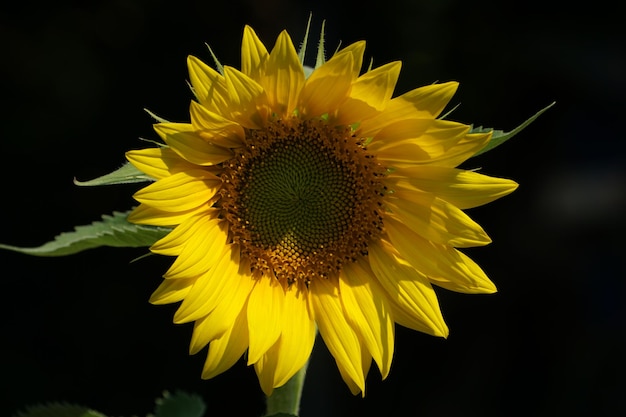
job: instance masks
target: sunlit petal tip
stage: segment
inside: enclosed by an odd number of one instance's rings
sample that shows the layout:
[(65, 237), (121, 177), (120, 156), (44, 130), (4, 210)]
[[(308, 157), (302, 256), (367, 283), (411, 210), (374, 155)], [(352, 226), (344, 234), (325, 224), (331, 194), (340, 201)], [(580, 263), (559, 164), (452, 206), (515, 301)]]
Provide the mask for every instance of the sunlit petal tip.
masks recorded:
[(244, 28), (244, 32), (242, 41), (241, 60), (242, 64), (241, 71), (245, 74), (260, 83), (261, 76), (265, 73), (265, 68), (269, 55), (268, 51), (255, 32), (250, 26), (246, 25)]
[(207, 379), (215, 377), (230, 368), (235, 362), (241, 358), (247, 348), (248, 344), (246, 315), (245, 312), (241, 312), (230, 328), (220, 337), (210, 342), (208, 353), (202, 373), (202, 378)]
[(483, 282), (481, 287), (477, 287), (475, 293), (489, 294), (493, 294), (498, 292), (498, 290), (495, 284), (491, 280), (487, 280)]
[(284, 117), (292, 114), (298, 102), (299, 95), (305, 81), (304, 71), (293, 43), (287, 32), (283, 31), (279, 35), (275, 45), (270, 54), (264, 76), (261, 77), (261, 82), (267, 94), (268, 100), (273, 112)]
[(152, 294), (149, 299), (149, 303), (156, 305), (168, 304), (178, 302), (184, 299), (193, 284), (190, 280), (177, 280), (173, 281), (169, 280), (164, 280)]
[(390, 189), (403, 189), (428, 192), (448, 202), (461, 209), (468, 209), (486, 204), (509, 194), (518, 188), (518, 184), (512, 180), (488, 176), (477, 172), (445, 167), (423, 165), (419, 166), (399, 168), (388, 175), (386, 181)]
[(366, 46), (366, 42), (363, 40), (357, 41), (338, 51), (327, 63), (327, 64), (334, 60), (338, 59), (343, 55), (350, 55), (352, 59), (351, 61), (352, 65), (349, 67), (352, 78), (355, 79), (359, 75), (362, 65), (363, 61), (363, 57), (365, 50)]

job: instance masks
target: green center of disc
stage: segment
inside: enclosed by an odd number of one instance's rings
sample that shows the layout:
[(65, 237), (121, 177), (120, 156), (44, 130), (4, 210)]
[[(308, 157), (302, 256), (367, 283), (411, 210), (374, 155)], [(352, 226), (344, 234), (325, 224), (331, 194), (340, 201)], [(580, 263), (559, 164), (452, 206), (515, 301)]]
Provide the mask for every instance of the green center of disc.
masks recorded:
[(285, 138), (272, 144), (249, 162), (247, 173), (248, 177), (240, 191), (240, 202), (244, 210), (244, 221), (248, 224), (255, 243), (266, 249), (279, 247), (295, 256), (305, 256), (321, 249), (342, 238), (349, 223), (354, 203), (356, 182), (351, 171), (342, 161), (338, 160), (330, 149), (326, 149), (317, 141), (303, 141), (296, 138)]

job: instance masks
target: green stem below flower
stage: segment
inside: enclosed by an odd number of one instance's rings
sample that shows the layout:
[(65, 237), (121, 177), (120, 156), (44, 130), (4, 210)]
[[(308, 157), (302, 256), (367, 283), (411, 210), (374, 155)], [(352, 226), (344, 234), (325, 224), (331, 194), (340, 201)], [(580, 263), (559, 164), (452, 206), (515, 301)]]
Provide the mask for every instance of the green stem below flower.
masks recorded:
[(304, 367), (297, 372), (285, 385), (275, 389), (271, 395), (267, 397), (266, 408), (266, 416), (272, 416), (276, 414), (283, 413), (298, 416), (302, 394), (308, 362)]

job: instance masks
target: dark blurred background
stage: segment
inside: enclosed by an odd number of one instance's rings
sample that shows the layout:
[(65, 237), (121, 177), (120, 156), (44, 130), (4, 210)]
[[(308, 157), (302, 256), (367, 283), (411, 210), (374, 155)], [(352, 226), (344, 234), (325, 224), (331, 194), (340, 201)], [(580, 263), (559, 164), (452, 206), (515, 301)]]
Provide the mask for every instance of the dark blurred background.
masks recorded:
[[(71, 183), (108, 173), (122, 164), (124, 151), (145, 146), (137, 138), (156, 138), (144, 107), (173, 121), (187, 121), (189, 99), (185, 58), (191, 53), (210, 62), (206, 41), (224, 63), (238, 67), (243, 24), (250, 24), (270, 48), (279, 32), (286, 28), (296, 43), (302, 39), (309, 12), (313, 12), (313, 42), (325, 18), (328, 50), (362, 39), (368, 40), (366, 58), (379, 65), (398, 59), (404, 62), (396, 93), (436, 81), (458, 80), (462, 84), (452, 104), (462, 103), (451, 119), (509, 130), (551, 102), (558, 103), (513, 141), (466, 164), (468, 168), (482, 167), (484, 173), (516, 179), (521, 187), (511, 196), (469, 212), (493, 237), (493, 245), (467, 251), (487, 272), (500, 289), (497, 295), (475, 296), (438, 291), (444, 315), (452, 331), (446, 341), (397, 327), (395, 359), (390, 376), (382, 383), (376, 369), (370, 372), (365, 399), (351, 396), (321, 340), (316, 345), (302, 403), (302, 416), (626, 416), (626, 296), (624, 246), (626, 195), (625, 133), (626, 55), (622, 14), (607, 0), (585, 3), (528, 0), (522, 3), (453, 0), (361, 2), (264, 0), (200, 1), (126, 0), (82, 2), (62, 1), (5, 3), (0, 8), (0, 125), (2, 196), (0, 242), (26, 246), (40, 245), (57, 234), (98, 219), (101, 214), (130, 208), (135, 187), (79, 188)], [(111, 416), (146, 415), (162, 391), (181, 389), (201, 395), (210, 407), (209, 415), (260, 416), (265, 404), (253, 370), (242, 362), (212, 381), (199, 379), (205, 352), (189, 357), (187, 352), (192, 326), (171, 324), (176, 305), (152, 306), (146, 302), (171, 260), (154, 257), (130, 264), (146, 250), (102, 248), (63, 258), (36, 258), (0, 251), (3, 296), (0, 371), (4, 384), (0, 414), (8, 416), (30, 404), (52, 401), (69, 401), (89, 406)]]

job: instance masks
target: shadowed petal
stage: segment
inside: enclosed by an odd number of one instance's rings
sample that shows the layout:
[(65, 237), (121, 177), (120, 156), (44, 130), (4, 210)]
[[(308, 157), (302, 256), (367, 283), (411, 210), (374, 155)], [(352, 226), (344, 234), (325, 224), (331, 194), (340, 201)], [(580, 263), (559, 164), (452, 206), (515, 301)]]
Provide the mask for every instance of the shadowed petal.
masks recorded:
[(304, 116), (309, 117), (314, 117), (329, 113), (335, 110), (347, 96), (350, 90), (353, 79), (353, 73), (354, 59), (352, 54), (342, 54), (333, 58), (316, 70), (307, 78), (300, 95), (300, 99), (298, 107)]
[(364, 120), (375, 115), (384, 110), (392, 95), (400, 72), (401, 63), (397, 61), (382, 66), (368, 72), (361, 76), (352, 84), (350, 93), (348, 98), (341, 104), (333, 121), (334, 123), (350, 125)]
[(382, 286), (386, 290), (389, 297), (404, 314), (394, 314), (394, 318), (402, 325), (436, 336), (448, 337), (448, 329), (442, 316), (436, 295), (426, 277), (419, 273), (412, 267), (393, 254), (394, 250), (380, 242), (370, 246), (370, 253), (369, 258), (371, 267)]
[(241, 125), (218, 114), (210, 111), (193, 100), (190, 106), (190, 113), (192, 124), (196, 130), (198, 136), (215, 145), (228, 148), (233, 148), (242, 146), (245, 135)]
[(221, 184), (221, 179), (201, 169), (196, 169), (177, 173), (169, 177), (164, 178), (136, 192), (133, 197), (138, 201), (161, 210), (175, 212), (190, 210), (206, 204), (215, 195)]
[(263, 354), (273, 345), (274, 345), (280, 336), (282, 329), (280, 319), (283, 314), (283, 308), (285, 293), (282, 287), (276, 279), (267, 277), (259, 278), (251, 293), (250, 298), (247, 305), (248, 309), (249, 343), (248, 364), (252, 364), (258, 361)]
[(164, 140), (180, 157), (193, 164), (204, 166), (208, 166), (217, 164), (231, 158), (233, 154), (230, 149), (210, 143), (200, 137), (196, 131), (183, 131), (173, 132), (169, 130), (170, 125), (165, 123), (161, 123), (154, 126), (155, 130), (161, 134)]
[(274, 47), (271, 52), (264, 75), (260, 77), (261, 83), (266, 92), (270, 106), (273, 112), (280, 116), (290, 116), (293, 112), (297, 104), (300, 93), (305, 81), (303, 68), (299, 60), (297, 53), (289, 36), (285, 30), (279, 36)]
[(366, 137), (374, 136), (378, 131), (391, 124), (401, 120), (410, 119), (436, 119), (448, 103), (458, 88), (458, 82), (446, 82), (448, 83), (434, 84), (418, 88), (401, 95), (389, 101), (385, 109), (382, 113), (371, 119), (362, 122), (361, 127), (361, 134)]
[(241, 60), (241, 72), (257, 82), (261, 83), (261, 77), (265, 72), (266, 65), (269, 58), (269, 54), (266, 48), (260, 40), (254, 30), (250, 26), (245, 25), (242, 43)]
[(181, 158), (171, 148), (158, 147), (160, 148), (149, 148), (138, 150), (134, 150), (126, 152), (126, 157), (129, 162), (138, 169), (148, 175), (158, 180), (182, 171), (198, 168), (197, 167)]
[(346, 264), (339, 278), (339, 290), (346, 314), (354, 329), (358, 332), (361, 339), (378, 365), (384, 379), (387, 375), (390, 369), (394, 346), (394, 326), (389, 305), (384, 290), (378, 286), (374, 274), (366, 263), (356, 262), (350, 264)]
[(387, 200), (386, 204), (391, 211), (389, 215), (398, 219), (407, 227), (419, 234), (426, 239), (434, 242), (456, 247), (468, 247), (485, 245), (491, 242), (491, 240), (480, 225), (473, 221), (470, 217), (457, 207), (437, 197), (433, 194), (417, 190), (395, 190)]
[(231, 327), (218, 338), (210, 342), (209, 348), (202, 374), (202, 379), (209, 379), (214, 377), (229, 369), (244, 353), (248, 346), (248, 331), (247, 319), (244, 306), (239, 313)]
[(191, 84), (194, 92), (200, 103), (209, 110), (228, 117), (229, 111), (229, 97), (226, 82), (223, 76), (200, 60), (193, 56), (189, 56), (187, 61)]
[(188, 278), (190, 279), (167, 280), (163, 280), (159, 286), (150, 297), (149, 302), (156, 305), (175, 303), (183, 300), (189, 292), (196, 278)]
[(254, 80), (243, 73), (229, 66), (224, 67), (227, 88), (230, 96), (229, 108), (234, 119), (244, 127), (249, 128), (258, 128), (264, 125), (267, 119), (269, 105), (267, 100), (267, 96), (262, 86)]
[(438, 244), (425, 240), (402, 224), (388, 217), (385, 221), (385, 228), (390, 241), (406, 261), (423, 274), (427, 276), (429, 280), (439, 286), (455, 291), (467, 293), (492, 293), (496, 291), (496, 287), (488, 278), (479, 266), (468, 257), (452, 247)]
[(392, 188), (399, 188), (411, 190), (419, 190), (429, 192), (461, 209), (467, 209), (483, 205), (509, 194), (517, 188), (518, 184), (511, 180), (484, 175), (476, 172), (435, 166), (422, 165), (420, 166), (399, 168), (389, 174), (385, 181)]

